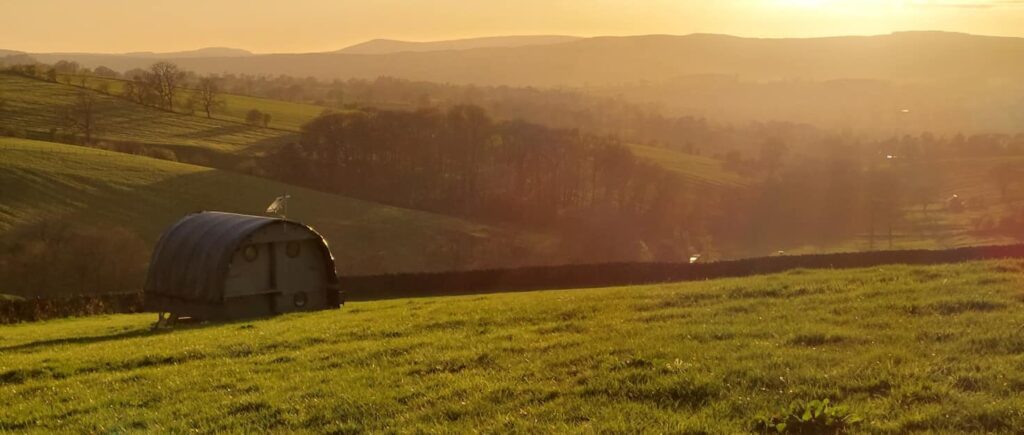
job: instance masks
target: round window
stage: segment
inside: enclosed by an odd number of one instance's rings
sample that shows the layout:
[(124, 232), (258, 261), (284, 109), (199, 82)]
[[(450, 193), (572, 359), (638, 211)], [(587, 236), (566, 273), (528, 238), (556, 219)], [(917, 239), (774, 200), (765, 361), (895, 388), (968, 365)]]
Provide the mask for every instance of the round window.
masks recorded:
[(244, 259), (250, 262), (254, 261), (258, 258), (259, 252), (257, 246), (253, 245), (247, 245), (243, 250), (242, 254)]
[(307, 297), (306, 293), (298, 293), (294, 295), (293, 300), (296, 307), (304, 307), (307, 303)]
[(301, 247), (300, 243), (295, 241), (287, 242), (285, 249), (286, 255), (290, 258), (294, 258), (298, 257), (300, 253)]

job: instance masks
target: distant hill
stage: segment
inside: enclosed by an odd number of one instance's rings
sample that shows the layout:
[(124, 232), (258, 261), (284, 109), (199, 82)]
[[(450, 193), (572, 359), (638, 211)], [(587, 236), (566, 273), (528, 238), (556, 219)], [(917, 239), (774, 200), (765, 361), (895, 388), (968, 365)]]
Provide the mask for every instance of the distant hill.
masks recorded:
[[(176, 58), (181, 67), (201, 73), (281, 74), (326, 79), (374, 79), (385, 76), (438, 83), (581, 88), (588, 92), (643, 103), (655, 103), (668, 114), (696, 116), (731, 123), (785, 120), (834, 129), (862, 130), (875, 134), (929, 131), (946, 134), (981, 132), (1021, 132), (1024, 92), (1024, 38), (982, 36), (943, 32), (904, 32), (885, 35), (813, 38), (765, 39), (706, 34), (582, 38), (559, 43), (511, 46), (479, 46), (514, 41), (504, 37), (425, 43), (373, 41), (333, 53), (275, 54), (234, 57)], [(87, 66), (103, 65), (120, 70), (150, 66), (153, 58), (86, 54), (82, 55), (34, 55), (46, 63), (69, 57)]]
[(43, 63), (54, 63), (60, 60), (72, 60), (89, 67), (104, 66), (120, 70), (125, 70), (138, 67), (146, 67), (159, 60), (170, 60), (179, 61), (185, 59), (216, 59), (220, 61), (255, 56), (251, 52), (242, 49), (222, 47), (211, 47), (194, 50), (173, 52), (141, 52), (119, 53), (31, 53), (32, 57)]
[(408, 52), (422, 52), (452, 50), (462, 50), (480, 48), (509, 47), (517, 47), (558, 44), (577, 40), (582, 38), (572, 36), (550, 35), (529, 35), (527, 36), (501, 36), (424, 42), (417, 42), (383, 39), (376, 39), (351, 46), (337, 51), (337, 53), (350, 54), (378, 54)]
[(450, 249), (463, 243), (479, 247), (494, 243), (508, 248), (514, 232), (460, 219), (379, 204), (311, 190), (261, 178), (191, 165), (84, 147), (20, 139), (0, 138), (0, 236), (25, 224), (51, 216), (74, 222), (112, 224), (127, 227), (152, 244), (165, 228), (187, 213), (202, 210), (219, 210), (259, 215), (276, 195), (290, 193), (289, 216), (315, 226), (330, 242), (340, 270), (346, 273), (367, 273), (453, 269), (475, 261)]
[(209, 47), (195, 50), (174, 52), (155, 53), (153, 52), (135, 52), (125, 53), (123, 56), (167, 59), (190, 58), (227, 57), (245, 57), (254, 55), (251, 52), (241, 49), (225, 47)]
[[(325, 78), (375, 78), (383, 75), (437, 82), (545, 86), (568, 85), (610, 85), (644, 81), (655, 82), (696, 74), (722, 74), (755, 80), (789, 79), (823, 80), (848, 78), (890, 80), (902, 82), (956, 80), (1017, 81), (1024, 73), (1024, 38), (994, 37), (942, 32), (905, 32), (886, 35), (792, 39), (763, 39), (704, 34), (682, 36), (662, 35), (587, 38), (556, 44), (377, 54), (324, 53), (255, 55), (246, 57), (190, 57), (177, 59), (182, 67), (202, 73), (284, 74)], [(62, 58), (74, 60), (91, 67), (103, 64), (116, 70), (147, 66), (153, 59), (120, 55), (74, 54), (37, 54), (39, 61), (52, 62)]]

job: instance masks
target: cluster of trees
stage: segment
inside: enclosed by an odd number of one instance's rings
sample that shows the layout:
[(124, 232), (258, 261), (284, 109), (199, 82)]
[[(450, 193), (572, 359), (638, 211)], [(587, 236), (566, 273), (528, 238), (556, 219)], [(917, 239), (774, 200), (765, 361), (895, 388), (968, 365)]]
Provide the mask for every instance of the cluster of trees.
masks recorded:
[[(926, 216), (948, 206), (941, 187), (958, 184), (933, 163), (933, 157), (962, 153), (969, 148), (974, 156), (1019, 154), (1018, 137), (994, 135), (940, 138), (927, 135), (869, 142), (847, 137), (827, 138), (812, 152), (793, 147), (786, 141), (771, 136), (750, 147), (750, 157), (736, 159), (750, 183), (738, 188), (715, 188), (689, 182), (662, 168), (638, 158), (614, 136), (593, 135), (521, 121), (496, 121), (478, 106), (455, 106), (445, 110), (431, 108), (408, 111), (367, 110), (325, 114), (304, 127), (300, 141), (268, 156), (263, 165), (270, 176), (301, 185), (402, 206), (555, 230), (568, 241), (600, 259), (655, 259), (675, 262), (697, 252), (713, 256), (717, 250), (737, 255), (763, 255), (790, 247), (805, 245), (827, 246), (861, 237), (869, 249), (892, 247), (900, 234), (938, 230)], [(1014, 185), (1023, 173), (1020, 167), (1005, 164), (992, 167), (990, 182)], [(912, 222), (906, 217), (912, 209), (918, 214)], [(1011, 219), (999, 228), (1014, 228)]]
[(144, 281), (149, 250), (145, 243), (131, 231), (118, 227), (72, 224), (70, 219), (49, 219), (21, 229), (16, 234), (6, 234), (0, 241), (0, 281), (3, 285), (3, 293), (29, 297), (51, 297), (72, 294), (93, 294), (138, 291)]
[(86, 91), (79, 91), (73, 103), (65, 107), (59, 109), (59, 114), (63, 127), (76, 134), (81, 134), (86, 144), (91, 144), (95, 135), (101, 130), (99, 115), (100, 107), (100, 103), (93, 93)]
[[(93, 69), (81, 67), (77, 62), (61, 60), (51, 65), (39, 63), (27, 55), (15, 55), (0, 59), (0, 68), (13, 73), (54, 82), (61, 82), (85, 88), (90, 77), (124, 79), (124, 85), (120, 96), (137, 103), (170, 111), (174, 111), (182, 90), (188, 90), (188, 98), (185, 102), (188, 109), (204, 111), (207, 117), (212, 117), (212, 111), (224, 106), (218, 77), (212, 76), (200, 77), (191, 72), (180, 69), (176, 64), (169, 62), (156, 62), (148, 69), (135, 69), (123, 74), (101, 65)], [(109, 82), (103, 81), (95, 88), (102, 93), (110, 94)]]
[[(742, 148), (752, 140), (770, 136), (784, 137), (795, 143), (811, 136), (809, 126), (787, 123), (765, 123), (746, 128), (719, 126), (702, 118), (689, 116), (664, 116), (660, 107), (629, 102), (621, 98), (597, 96), (584, 90), (497, 86), (455, 85), (382, 77), (372, 80), (357, 79), (325, 81), (309, 77), (303, 78), (288, 76), (259, 76), (240, 74), (224, 74), (216, 78), (226, 92), (289, 101), (308, 103), (339, 109), (373, 108), (383, 110), (412, 110), (430, 108), (442, 110), (461, 105), (482, 106), (494, 119), (505, 120), (519, 119), (555, 128), (576, 129), (589, 134), (614, 135), (632, 142), (658, 144), (693, 154), (720, 155), (731, 149)], [(138, 74), (141, 70), (126, 72), (126, 77)]]
[(157, 62), (149, 69), (131, 77), (131, 80), (125, 82), (122, 95), (126, 98), (141, 104), (162, 108), (169, 111), (174, 111), (175, 96), (185, 79), (185, 73), (172, 63), (166, 62)]
[(496, 122), (478, 106), (455, 106), (444, 111), (433, 109), (402, 111), (373, 110), (326, 114), (305, 125), (298, 144), (286, 146), (266, 157), (264, 165), (269, 175), (292, 183), (406, 207), (558, 230), (561, 234), (578, 235), (582, 246), (609, 245), (602, 255), (616, 247), (643, 257), (643, 251), (666, 250), (659, 258), (682, 259), (702, 239), (686, 218), (691, 211), (687, 184), (673, 173), (636, 158), (630, 150), (612, 137), (581, 134), (575, 130), (554, 129), (521, 121)]

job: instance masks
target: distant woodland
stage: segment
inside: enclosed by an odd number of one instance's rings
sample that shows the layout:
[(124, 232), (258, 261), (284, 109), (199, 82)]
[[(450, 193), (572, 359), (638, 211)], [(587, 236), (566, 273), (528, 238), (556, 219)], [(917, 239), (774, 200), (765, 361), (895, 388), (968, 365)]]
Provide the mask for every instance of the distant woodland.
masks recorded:
[[(65, 60), (48, 66), (16, 55), (5, 58), (7, 72), (55, 82), (60, 77), (106, 77), (125, 81), (117, 97), (166, 110), (210, 116), (223, 108), (222, 94), (238, 94), (319, 105), (325, 110), (302, 126), (288, 143), (265, 151), (244, 168), (226, 167), (315, 189), (388, 204), (557, 234), (561, 245), (558, 263), (618, 261), (686, 261), (698, 254), (707, 259), (769, 254), (800, 246), (848, 246), (856, 239), (871, 249), (891, 248), (897, 233), (936, 231), (937, 214), (970, 214), (962, 219), (974, 234), (1024, 238), (1024, 206), (1019, 201), (1024, 186), (1024, 134), (923, 132), (912, 134), (884, 134), (784, 121), (731, 123), (690, 115), (678, 115), (655, 104), (638, 104), (627, 99), (575, 90), (441, 84), (392, 78), (336, 80), (236, 74), (198, 75), (167, 62), (121, 72), (106, 67), (86, 68)], [(657, 147), (680, 155), (713, 159), (721, 171), (740, 176), (744, 183), (728, 186), (703, 183), (635, 153), (633, 144)], [(965, 172), (944, 170), (950, 161), (975, 161), (972, 183), (981, 183), (998, 195), (949, 196)], [(40, 234), (29, 231), (7, 241), (7, 252), (29, 253)], [(37, 265), (9, 260), (0, 263), (0, 274), (20, 274)], [(273, 126), (273, 119), (253, 108), (245, 121), (261, 127)], [(68, 110), (68, 117), (83, 122), (91, 115), (84, 102)], [(90, 228), (62, 232), (71, 243), (88, 240)], [(83, 127), (75, 140), (88, 145), (97, 142)], [(174, 95), (184, 89), (194, 96), (183, 108)]]

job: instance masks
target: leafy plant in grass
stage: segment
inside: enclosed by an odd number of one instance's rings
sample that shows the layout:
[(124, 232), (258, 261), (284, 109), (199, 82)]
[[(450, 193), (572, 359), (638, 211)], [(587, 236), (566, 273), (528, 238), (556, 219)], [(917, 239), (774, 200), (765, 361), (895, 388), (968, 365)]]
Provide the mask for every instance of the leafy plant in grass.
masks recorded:
[(757, 433), (814, 434), (837, 434), (846, 433), (850, 428), (862, 419), (848, 411), (846, 407), (831, 404), (827, 398), (823, 400), (812, 400), (808, 402), (795, 401), (790, 404), (788, 408), (784, 408), (780, 411), (781, 415), (759, 417), (754, 424), (753, 431)]

